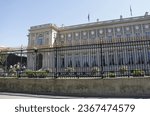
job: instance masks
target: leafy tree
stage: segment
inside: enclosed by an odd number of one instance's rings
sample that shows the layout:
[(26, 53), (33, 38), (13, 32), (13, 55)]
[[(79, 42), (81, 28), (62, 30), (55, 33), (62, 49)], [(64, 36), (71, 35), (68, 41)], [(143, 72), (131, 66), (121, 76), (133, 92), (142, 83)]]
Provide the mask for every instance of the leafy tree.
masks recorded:
[(6, 62), (7, 56), (9, 55), (0, 53), (0, 67), (4, 68), (4, 66)]

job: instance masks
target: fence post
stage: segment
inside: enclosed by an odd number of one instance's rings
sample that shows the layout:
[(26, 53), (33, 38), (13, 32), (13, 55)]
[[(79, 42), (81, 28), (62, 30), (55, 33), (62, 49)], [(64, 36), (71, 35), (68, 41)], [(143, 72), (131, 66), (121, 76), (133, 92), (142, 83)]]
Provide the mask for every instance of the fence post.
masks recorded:
[(21, 62), (20, 67), (21, 65), (21, 71), (22, 69), (22, 65), (23, 67), (22, 62), (22, 57), (23, 49), (21, 45)]
[(103, 53), (102, 49), (103, 45), (102, 47), (102, 43), (101, 41), (100, 47), (101, 59), (101, 77), (103, 80), (103, 62), (102, 64), (103, 60), (102, 61), (103, 56), (102, 53)]
[(55, 69), (56, 69), (54, 74), (54, 78), (57, 78), (58, 74), (57, 73), (57, 44), (55, 47), (56, 54), (55, 55)]

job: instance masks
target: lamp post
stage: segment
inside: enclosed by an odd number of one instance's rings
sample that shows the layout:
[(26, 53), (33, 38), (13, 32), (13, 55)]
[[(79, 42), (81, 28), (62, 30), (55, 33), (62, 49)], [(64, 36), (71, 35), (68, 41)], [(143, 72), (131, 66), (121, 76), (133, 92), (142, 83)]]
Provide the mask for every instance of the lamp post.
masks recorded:
[(35, 46), (34, 48), (35, 56), (35, 70), (37, 70), (37, 54), (38, 50)]

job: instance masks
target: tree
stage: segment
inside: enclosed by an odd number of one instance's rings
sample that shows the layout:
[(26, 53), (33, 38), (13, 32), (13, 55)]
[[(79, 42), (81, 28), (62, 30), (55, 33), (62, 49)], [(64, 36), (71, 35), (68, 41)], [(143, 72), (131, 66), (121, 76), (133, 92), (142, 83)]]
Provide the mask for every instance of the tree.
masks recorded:
[[(7, 56), (9, 55), (5, 54), (0, 54), (0, 67), (4, 68), (4, 66), (6, 62)], [(7, 65), (7, 64), (6, 63), (6, 65)]]

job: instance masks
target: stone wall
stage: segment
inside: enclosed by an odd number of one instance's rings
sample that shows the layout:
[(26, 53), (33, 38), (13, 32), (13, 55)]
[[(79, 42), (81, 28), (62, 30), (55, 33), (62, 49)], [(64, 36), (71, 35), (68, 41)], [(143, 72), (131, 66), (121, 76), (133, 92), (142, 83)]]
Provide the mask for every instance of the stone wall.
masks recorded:
[(79, 96), (90, 97), (134, 97), (138, 98), (142, 97), (146, 97), (150, 98), (150, 78), (127, 78), (107, 79), (9, 79), (1, 78), (0, 81), (0, 91), (3, 92), (12, 92), (23, 93), (40, 94), (59, 95)]

